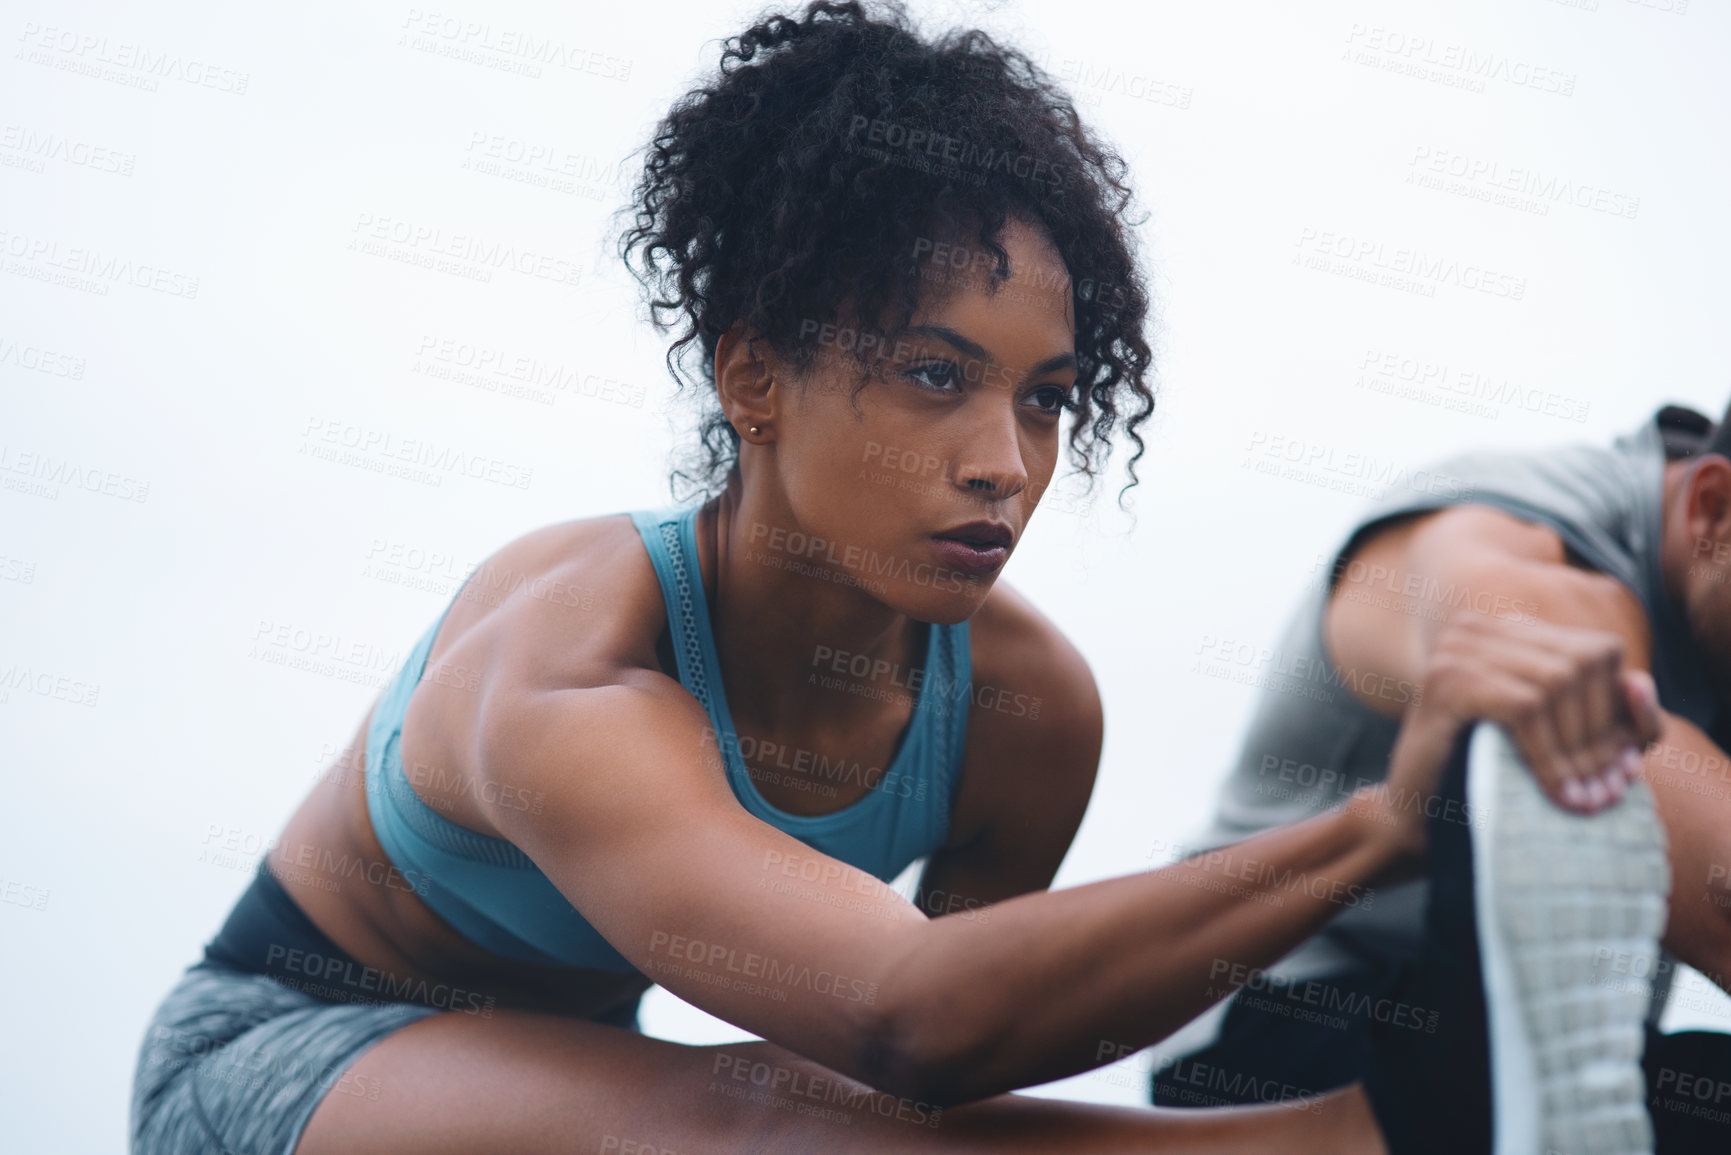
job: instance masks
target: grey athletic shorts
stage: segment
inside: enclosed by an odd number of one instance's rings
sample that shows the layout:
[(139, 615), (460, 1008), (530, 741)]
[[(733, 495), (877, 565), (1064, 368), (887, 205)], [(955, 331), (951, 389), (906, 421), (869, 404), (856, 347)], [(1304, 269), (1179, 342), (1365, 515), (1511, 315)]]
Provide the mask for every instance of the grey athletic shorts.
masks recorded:
[(449, 1012), (409, 1002), (358, 1004), (325, 1002), (260, 975), (218, 967), (192, 966), (164, 1000), (145, 1033), (135, 1073), (130, 1120), (132, 1155), (291, 1155), (306, 1124), (325, 1095), (332, 1092), (377, 1098), (379, 1089), (345, 1070), (362, 1052), (394, 1030), (429, 1015)]

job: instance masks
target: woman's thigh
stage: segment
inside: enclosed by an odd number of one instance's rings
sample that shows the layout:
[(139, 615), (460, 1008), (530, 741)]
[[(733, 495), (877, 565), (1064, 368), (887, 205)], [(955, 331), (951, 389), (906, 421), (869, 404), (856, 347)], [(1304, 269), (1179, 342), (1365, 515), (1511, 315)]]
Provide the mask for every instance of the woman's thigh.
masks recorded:
[(131, 1147), (134, 1155), (286, 1155), (309, 1115), (328, 1094), (365, 1095), (369, 1090), (346, 1073), (353, 1059), (373, 1043), (417, 1018), (443, 1013), (406, 1003), (338, 1004), (324, 1002), (259, 975), (202, 967), (188, 971), (158, 1007), (141, 1044), (132, 1088)]
[(691, 1047), (592, 1022), (503, 1010), (490, 1018), (445, 1013), (408, 1024), (371, 1046), (352, 1063), (346, 1076), (369, 1095), (327, 1095), (310, 1118), (294, 1155), (407, 1155), (537, 1155), (548, 1152), (612, 1155), (698, 1155), (709, 1152), (1082, 1152), (1279, 1150), (1285, 1152), (1382, 1152), (1368, 1109), (1356, 1089), (1306, 1104), (1222, 1111), (1161, 1111), (1005, 1095), (946, 1110), (878, 1092), (765, 1041)]

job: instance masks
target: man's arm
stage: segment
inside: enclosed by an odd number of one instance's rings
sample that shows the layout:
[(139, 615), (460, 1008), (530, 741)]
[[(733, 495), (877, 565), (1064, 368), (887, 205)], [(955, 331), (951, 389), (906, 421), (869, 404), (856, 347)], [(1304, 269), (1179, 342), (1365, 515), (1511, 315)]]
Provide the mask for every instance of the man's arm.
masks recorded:
[[(1485, 506), (1462, 506), (1390, 523), (1364, 537), (1345, 561), (1324, 618), (1324, 637), (1332, 660), (1344, 670), (1411, 679), (1423, 668), (1439, 628), (1453, 614), (1469, 612), (1609, 631), (1624, 639), (1626, 667), (1650, 671), (1652, 640), (1646, 613), (1635, 593), (1611, 577), (1573, 565), (1560, 537), (1550, 529)], [(1731, 964), (1731, 758), (1690, 722), (1666, 711), (1658, 741), (1646, 752), (1644, 772), (1667, 830), (1673, 882), (1664, 946), (1674, 954), (1724, 986)], [(1386, 715), (1398, 716), (1400, 705), (1363, 695), (1364, 704)]]

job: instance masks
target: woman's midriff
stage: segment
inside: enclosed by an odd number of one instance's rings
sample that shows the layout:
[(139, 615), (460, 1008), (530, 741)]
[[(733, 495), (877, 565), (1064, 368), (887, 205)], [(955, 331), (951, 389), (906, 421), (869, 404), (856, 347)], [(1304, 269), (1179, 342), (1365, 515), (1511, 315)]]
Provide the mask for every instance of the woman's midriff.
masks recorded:
[(381, 989), (400, 989), (423, 980), (465, 992), (466, 1006), (512, 1007), (585, 1017), (597, 1015), (649, 988), (651, 981), (640, 974), (544, 967), (503, 959), (469, 942), (437, 916), (387, 858), (372, 828), (365, 795), (365, 740), (370, 711), (345, 755), (336, 760), (293, 815), (269, 856), (269, 869), (314, 924), (358, 962), (381, 973), (374, 979)]

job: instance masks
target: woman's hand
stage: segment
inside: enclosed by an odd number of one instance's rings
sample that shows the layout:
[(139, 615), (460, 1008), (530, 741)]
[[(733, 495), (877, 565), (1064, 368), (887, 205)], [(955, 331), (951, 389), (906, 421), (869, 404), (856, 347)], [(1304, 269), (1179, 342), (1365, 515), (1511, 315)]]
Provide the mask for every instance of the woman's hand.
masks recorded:
[(1422, 848), (1424, 815), (1431, 807), (1412, 802), (1432, 795), (1462, 726), (1480, 718), (1504, 727), (1545, 792), (1558, 806), (1579, 813), (1593, 813), (1617, 802), (1640, 772), (1642, 750), (1660, 734), (1660, 713), (1654, 685), (1646, 671), (1624, 668), (1624, 641), (1612, 632), (1540, 622), (1518, 622), (1467, 611), (1440, 628), (1424, 670), (1420, 700), (1405, 715), (1391, 755), (1385, 803), (1396, 808), (1403, 828)]

